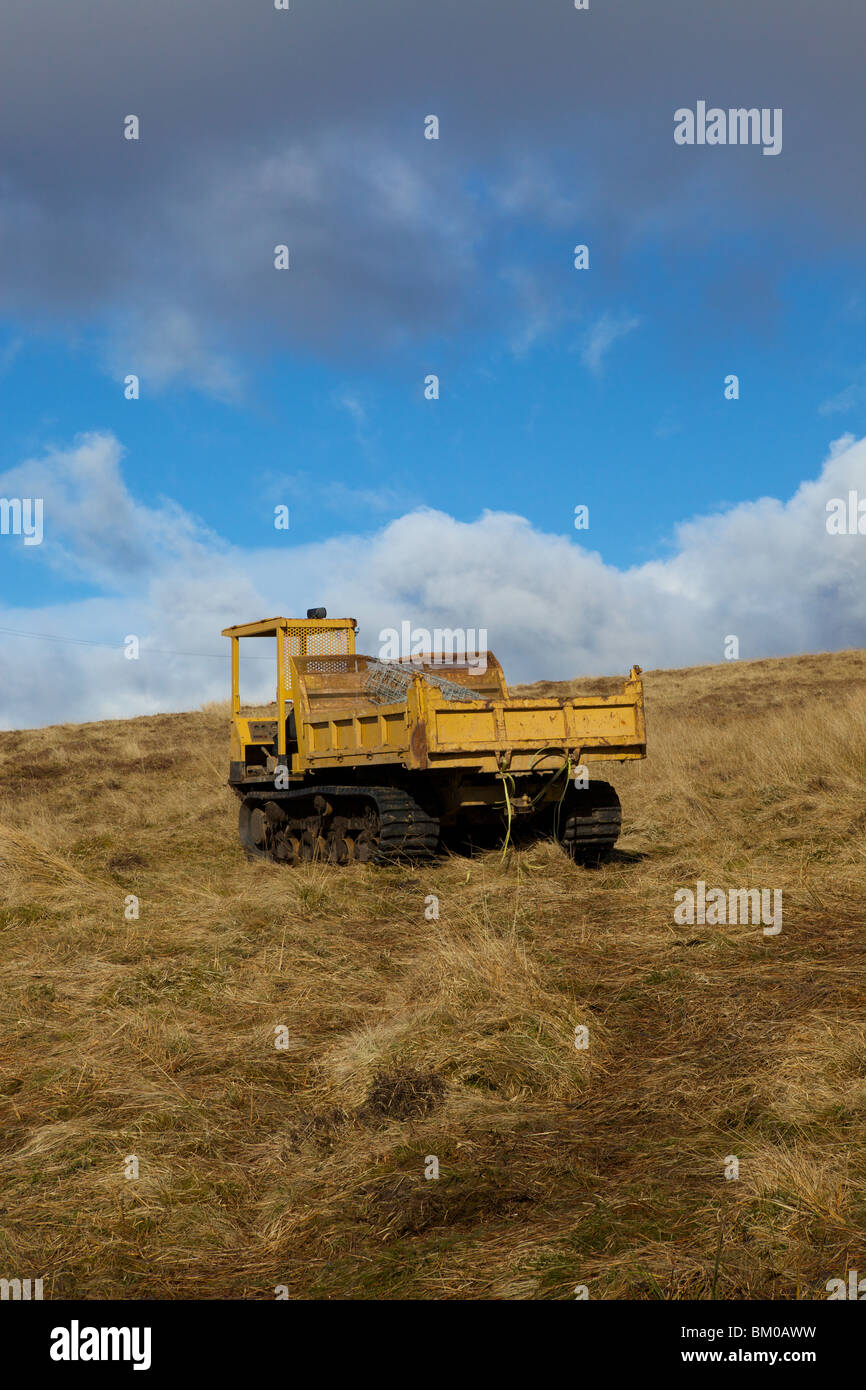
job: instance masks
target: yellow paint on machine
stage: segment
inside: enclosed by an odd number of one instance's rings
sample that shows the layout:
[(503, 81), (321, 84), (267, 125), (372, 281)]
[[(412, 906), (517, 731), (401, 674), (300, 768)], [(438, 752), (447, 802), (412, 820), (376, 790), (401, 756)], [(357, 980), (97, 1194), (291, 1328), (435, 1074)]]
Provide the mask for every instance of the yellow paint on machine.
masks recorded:
[[(263, 750), (270, 749), (273, 763), (284, 763), (292, 777), (339, 767), (389, 763), (415, 770), (450, 769), (478, 772), (551, 770), (569, 757), (574, 761), (639, 759), (647, 754), (641, 668), (635, 667), (615, 695), (566, 698), (510, 698), (500, 664), (491, 652), (482, 660), (429, 652), (400, 664), (413, 673), (404, 699), (389, 705), (376, 704), (363, 689), (369, 667), (376, 659), (355, 653), (355, 619), (288, 619), (279, 617), (226, 628), (222, 634), (232, 641), (232, 760), (238, 764), (262, 764)], [(275, 637), (277, 678), (273, 717), (242, 715), (239, 685), (239, 642), (243, 638)], [(427, 676), (442, 676), (471, 691), (472, 699), (450, 700)]]

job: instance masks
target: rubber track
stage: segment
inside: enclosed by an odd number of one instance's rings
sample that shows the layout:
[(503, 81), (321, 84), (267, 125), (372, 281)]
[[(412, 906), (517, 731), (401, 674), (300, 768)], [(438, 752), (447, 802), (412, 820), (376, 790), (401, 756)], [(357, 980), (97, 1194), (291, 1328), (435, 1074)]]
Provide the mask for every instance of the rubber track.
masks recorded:
[(575, 803), (571, 799), (562, 812), (560, 838), (566, 850), (579, 857), (585, 853), (599, 853), (612, 848), (621, 832), (621, 806), (615, 790), (609, 783), (602, 781), (591, 781), (585, 790), (575, 792), (574, 796), (581, 798), (579, 810), (574, 809)]
[(394, 787), (318, 786), (312, 788), (256, 793), (244, 799), (262, 803), (271, 799), (281, 804), (306, 799), (311, 802), (318, 795), (334, 801), (334, 815), (341, 815), (340, 798), (367, 799), (374, 803), (380, 820), (380, 831), (377, 849), (370, 862), (385, 863), (400, 859), (431, 858), (437, 851), (440, 833), (439, 820), (426, 813), (408, 793)]

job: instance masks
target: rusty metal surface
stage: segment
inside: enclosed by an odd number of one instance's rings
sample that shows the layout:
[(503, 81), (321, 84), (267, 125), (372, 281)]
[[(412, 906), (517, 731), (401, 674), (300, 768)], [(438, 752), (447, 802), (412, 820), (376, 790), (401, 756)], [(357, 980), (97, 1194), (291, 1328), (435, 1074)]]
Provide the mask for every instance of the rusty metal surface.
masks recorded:
[[(496, 772), (504, 766), (516, 771), (529, 771), (540, 750), (549, 750), (552, 760), (573, 758), (577, 749), (586, 759), (631, 759), (645, 756), (642, 683), (635, 671), (617, 694), (597, 697), (479, 698), (472, 690), (443, 690), (408, 662), (392, 681), (391, 665), (359, 657), (345, 665), (330, 661), (314, 671), (308, 661), (293, 662), (299, 739), (293, 770), (320, 769), (331, 763), (393, 762), (417, 769), (445, 768)], [(387, 704), (370, 698), (366, 674), (384, 664), (387, 678), (377, 693)]]
[(277, 719), (264, 721), (248, 720), (249, 737), (254, 742), (271, 742), (275, 739), (277, 730)]
[[(354, 620), (266, 620), (225, 630), (233, 640), (233, 684), (232, 763), (245, 763), (246, 749), (276, 742), (294, 777), (333, 766), (380, 764), (463, 772), (533, 771), (542, 752), (552, 761), (574, 759), (578, 749), (583, 760), (644, 758), (646, 750), (641, 668), (634, 666), (619, 692), (610, 696), (509, 697), (501, 667), (492, 652), (479, 661), (445, 660), (429, 652), (411, 660), (388, 662), (354, 653)], [(276, 634), (279, 657), (276, 721), (243, 717), (238, 700), (237, 638), (259, 636)], [(322, 651), (321, 646), (338, 639), (350, 648), (340, 653)], [(294, 719), (289, 747), (289, 710)]]
[(427, 730), (426, 723), (419, 718), (411, 728), (409, 747), (412, 767), (422, 771), (428, 767), (428, 753)]

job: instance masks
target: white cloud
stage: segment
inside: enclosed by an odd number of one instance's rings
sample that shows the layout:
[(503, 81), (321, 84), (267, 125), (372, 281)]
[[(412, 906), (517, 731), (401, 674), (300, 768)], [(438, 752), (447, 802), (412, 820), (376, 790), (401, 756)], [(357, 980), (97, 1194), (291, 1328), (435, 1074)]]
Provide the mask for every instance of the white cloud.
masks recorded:
[(819, 408), (819, 413), (825, 415), (848, 412), (861, 407), (866, 403), (866, 369), (861, 368), (856, 375), (856, 379), (840, 392), (823, 402)]
[(605, 356), (616, 342), (629, 334), (639, 326), (640, 320), (637, 316), (604, 312), (586, 334), (581, 354), (581, 361), (591, 372), (598, 374), (601, 370)]
[[(544, 534), (518, 515), (489, 511), (470, 524), (430, 509), (413, 510), (368, 536), (341, 536), (317, 543), (246, 551), (227, 545), (171, 503), (145, 508), (131, 497), (120, 475), (121, 447), (111, 436), (90, 436), (68, 451), (52, 453), (0, 477), (0, 496), (40, 486), (45, 499), (45, 544), (27, 551), (26, 562), (63, 564), (98, 587), (101, 597), (40, 608), (0, 608), (0, 627), (112, 642), (116, 650), (1, 637), (6, 658), (0, 724), (15, 727), (187, 708), (226, 694), (227, 661), (165, 654), (221, 652), (220, 628), (234, 622), (325, 604), (334, 616), (355, 616), (361, 624), (360, 650), (377, 650), (379, 630), (407, 620), (420, 627), (483, 627), (512, 681), (624, 672), (633, 661), (653, 668), (719, 661), (726, 635), (737, 634), (742, 658), (866, 645), (866, 536), (827, 535), (826, 503), (854, 489), (866, 499), (866, 442), (846, 436), (832, 446), (818, 479), (804, 483), (787, 502), (767, 497), (684, 522), (676, 530), (669, 557), (619, 571), (570, 536)], [(119, 649), (128, 632), (142, 637), (142, 659), (127, 662)], [(252, 694), (264, 694), (270, 674), (267, 664), (251, 663)]]
[(119, 379), (130, 373), (139, 376), (144, 393), (150, 388), (160, 390), (175, 379), (186, 378), (202, 390), (225, 402), (236, 402), (242, 398), (245, 384), (241, 370), (227, 354), (214, 350), (207, 340), (201, 325), (186, 310), (174, 305), (153, 305), (113, 323), (104, 353), (107, 369)]

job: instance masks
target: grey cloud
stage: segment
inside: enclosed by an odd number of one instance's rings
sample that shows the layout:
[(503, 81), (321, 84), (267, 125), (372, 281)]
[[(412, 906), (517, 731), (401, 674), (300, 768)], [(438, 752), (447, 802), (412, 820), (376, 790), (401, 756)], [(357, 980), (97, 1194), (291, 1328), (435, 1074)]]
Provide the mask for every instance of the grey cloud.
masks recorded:
[[(95, 0), (58, 6), (6, 5), (0, 71), (0, 311), (64, 329), (87, 317), (105, 336), (110, 361), (125, 364), (136, 351), (157, 382), (185, 372), (203, 388), (227, 396), (239, 388), (233, 355), (301, 345), (323, 355), (393, 351), (411, 337), (502, 329), (522, 348), (557, 320), (546, 311), (562, 282), (556, 248), (589, 227), (606, 248), (608, 280), (617, 281), (636, 235), (662, 235), (680, 258), (750, 224), (771, 226), (778, 264), (832, 243), (860, 257), (866, 198), (863, 149), (866, 97), (860, 73), (866, 11), (834, 0), (821, 7), (787, 0), (739, 0), (695, 14), (693, 0), (599, 4), (579, 13), (561, 0), (438, 0), (295, 0), (289, 13), (243, 0)], [(673, 111), (700, 98), (728, 105), (784, 107), (785, 151), (772, 161), (749, 149), (699, 150), (673, 146)], [(294, 268), (281, 278), (271, 267), (272, 247), (283, 240), (293, 248)], [(143, 120), (139, 144), (121, 139), (122, 117), (133, 111)], [(423, 117), (433, 111), (443, 122), (439, 143), (422, 139)], [(759, 297), (742, 294), (742, 313), (763, 313)], [(729, 302), (722, 256), (716, 294)], [(594, 290), (582, 285), (588, 312)]]

